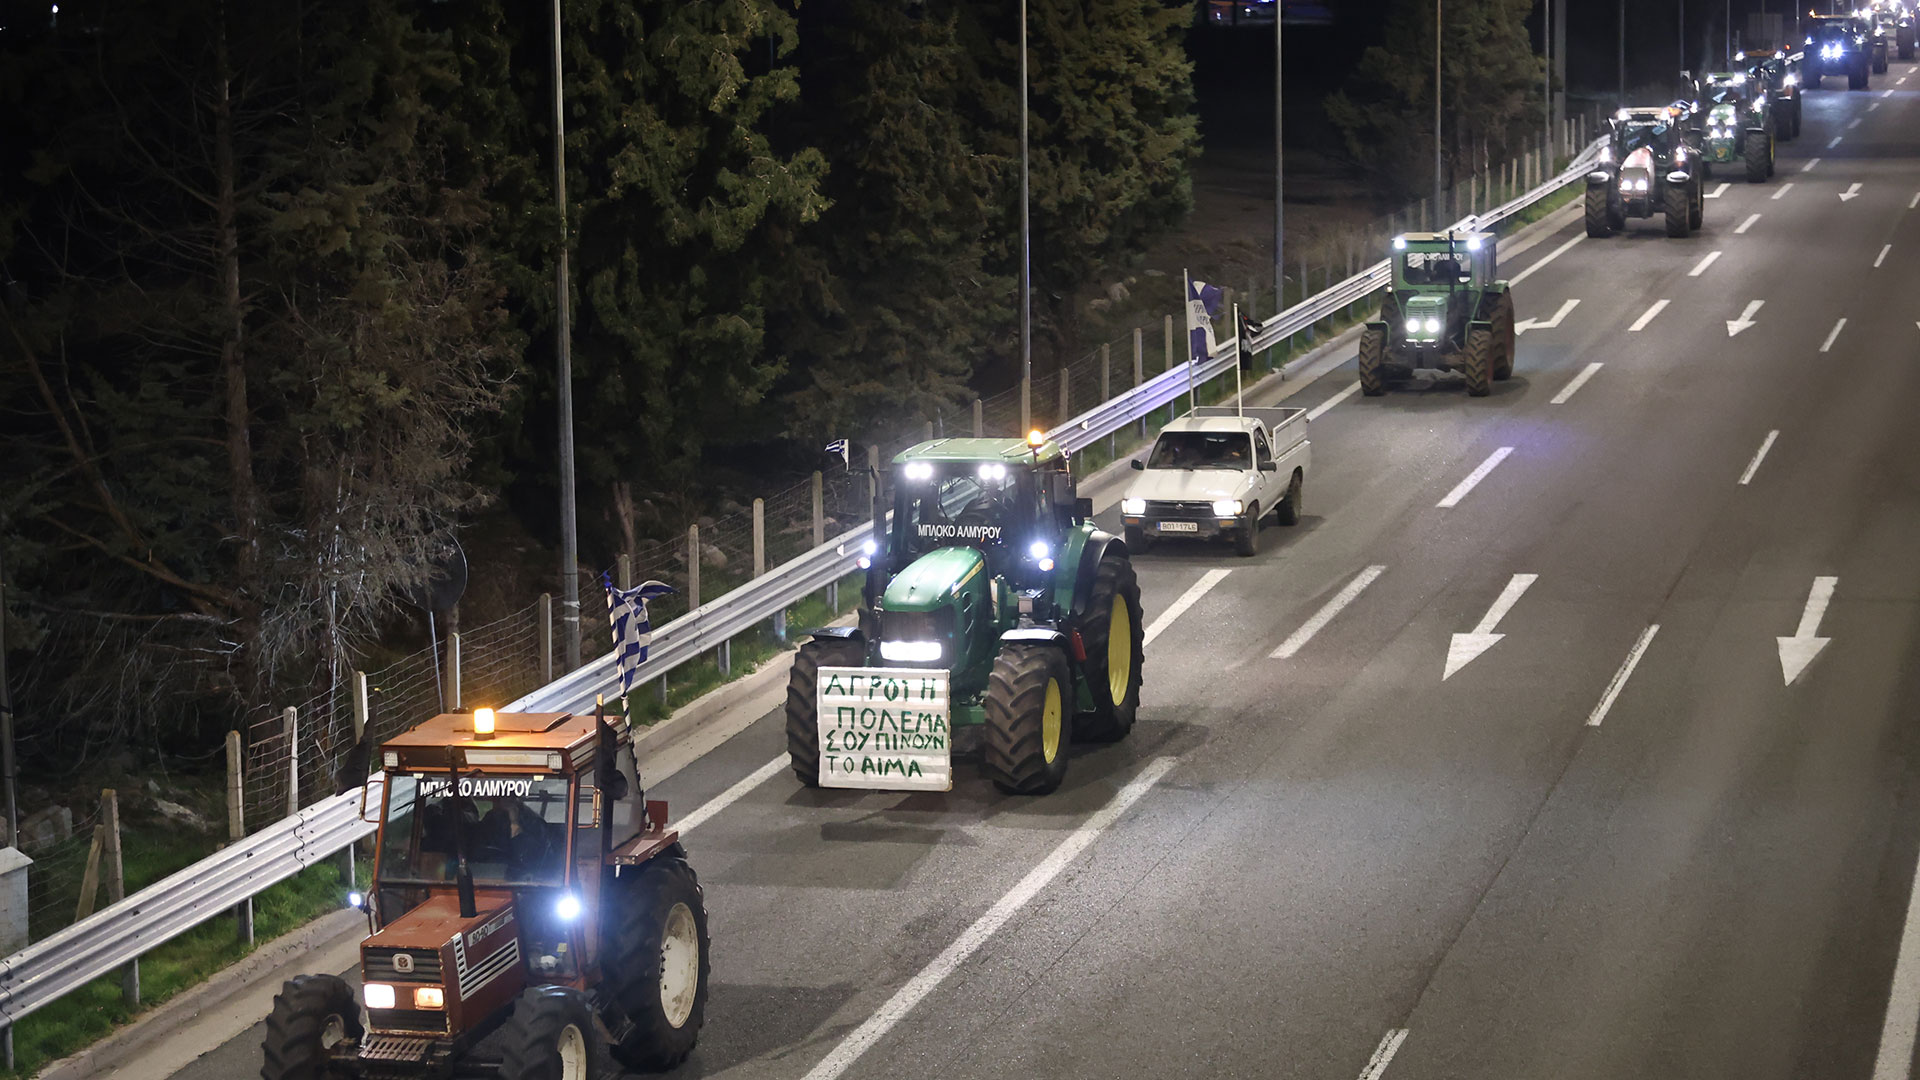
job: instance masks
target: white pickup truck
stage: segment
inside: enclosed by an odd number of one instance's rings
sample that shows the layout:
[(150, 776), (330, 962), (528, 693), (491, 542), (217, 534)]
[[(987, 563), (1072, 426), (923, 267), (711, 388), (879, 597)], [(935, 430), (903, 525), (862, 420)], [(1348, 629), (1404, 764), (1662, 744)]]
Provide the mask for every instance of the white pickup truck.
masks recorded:
[(1126, 543), (1137, 553), (1159, 538), (1233, 536), (1238, 554), (1249, 557), (1258, 551), (1260, 519), (1270, 513), (1283, 525), (1294, 525), (1300, 517), (1302, 486), (1311, 461), (1305, 410), (1300, 408), (1197, 407), (1165, 427), (1145, 460), (1134, 459), (1131, 467), (1144, 473), (1130, 485), (1121, 502)]

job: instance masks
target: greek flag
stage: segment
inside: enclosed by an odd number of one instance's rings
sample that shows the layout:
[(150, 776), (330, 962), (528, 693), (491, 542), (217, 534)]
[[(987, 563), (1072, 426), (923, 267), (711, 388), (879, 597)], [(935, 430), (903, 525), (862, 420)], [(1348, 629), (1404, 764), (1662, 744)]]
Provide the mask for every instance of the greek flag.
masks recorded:
[(849, 443), (847, 439), (836, 439), (825, 446), (824, 452), (831, 454), (836, 454), (842, 458), (844, 468), (849, 466)]
[(647, 601), (676, 591), (672, 587), (652, 579), (630, 589), (620, 589), (613, 584), (607, 574), (603, 572), (602, 581), (607, 593), (609, 617), (616, 660), (621, 679), (621, 691), (623, 695), (629, 692), (638, 666), (646, 660), (651, 637), (651, 628), (647, 607)]
[(1201, 281), (1188, 279), (1186, 293), (1186, 319), (1190, 342), (1190, 359), (1197, 363), (1212, 359), (1216, 349), (1212, 318), (1219, 310), (1223, 294), (1219, 288)]

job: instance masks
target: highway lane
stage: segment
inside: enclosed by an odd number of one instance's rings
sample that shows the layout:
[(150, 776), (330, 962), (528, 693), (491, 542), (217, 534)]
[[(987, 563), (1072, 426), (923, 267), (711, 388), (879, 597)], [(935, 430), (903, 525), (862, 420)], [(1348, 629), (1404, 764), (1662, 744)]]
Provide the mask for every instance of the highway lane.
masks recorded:
[[(1624, 237), (1577, 243), (1518, 285), (1524, 318), (1580, 300), (1557, 327), (1523, 335), (1516, 379), (1476, 402), (1449, 379), (1373, 400), (1350, 395), (1315, 421), (1316, 462), (1302, 527), (1268, 530), (1260, 557), (1165, 544), (1139, 560), (1150, 621), (1216, 567), (1231, 571), (1183, 612), (1150, 649), (1144, 719), (1129, 742), (1077, 754), (1068, 790), (1041, 800), (1002, 799), (968, 771), (944, 797), (804, 792), (783, 773), (754, 788), (687, 838), (713, 908), (716, 980), (708, 1028), (687, 1075), (806, 1076), (1127, 783), (1166, 756), (1178, 765), (844, 1070), (847, 1076), (1113, 1074), (1357, 1077), (1387, 1038), (1386, 1076), (1867, 1075), (1876, 1049), (1917, 835), (1903, 718), (1919, 696), (1905, 672), (1914, 636), (1912, 397), (1920, 230), (1904, 207), (1920, 186), (1912, 101), (1877, 93), (1912, 66), (1897, 63), (1871, 95), (1818, 92), (1773, 184), (1734, 184), (1708, 205), (1708, 228), (1679, 242), (1640, 222)], [(781, 745), (773, 715), (655, 790), (684, 814), (763, 766)], [(1815, 575), (1840, 578), (1821, 632), (1834, 640), (1793, 687), (1782, 686), (1774, 637), (1793, 633)], [(1496, 626), (1506, 637), (1443, 681), (1450, 636), (1472, 630), (1519, 573), (1536, 575)], [(1290, 659), (1271, 653), (1368, 566), (1384, 569)], [(1662, 626), (1599, 729), (1585, 723), (1635, 641), (1655, 622)], [(1453, 507), (1434, 504), (1501, 447), (1513, 450)], [(246, 1036), (180, 1076), (235, 1075)], [(1323, 403), (1353, 382), (1348, 366), (1291, 402)], [(1781, 433), (1749, 484), (1737, 484), (1767, 431)], [(1724, 326), (1756, 299), (1755, 327), (1729, 340)], [(1560, 405), (1551, 401), (1593, 362), (1604, 365)], [(1662, 298), (1670, 302), (1637, 333), (1626, 329)], [(1839, 317), (1849, 318), (1830, 353), (1818, 350)]]

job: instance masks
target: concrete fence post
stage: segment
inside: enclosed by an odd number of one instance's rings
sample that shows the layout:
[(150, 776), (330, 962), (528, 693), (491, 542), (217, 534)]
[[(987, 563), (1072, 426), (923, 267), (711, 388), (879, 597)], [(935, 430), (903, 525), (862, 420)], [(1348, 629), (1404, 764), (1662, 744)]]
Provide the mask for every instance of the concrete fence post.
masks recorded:
[(285, 815), (292, 816), (298, 813), (300, 806), (298, 723), (297, 710), (293, 707), (285, 707), (283, 714), (283, 730), (288, 749), (287, 756), (287, 786), (285, 806)]
[[(125, 899), (125, 881), (116, 790), (110, 788), (102, 790), (102, 814), (105, 833), (104, 872), (109, 906)], [(141, 998), (139, 956), (130, 960), (122, 972), (122, 1000), (129, 1006), (139, 1006)]]
[(538, 599), (537, 610), (539, 661), (542, 685), (549, 683), (553, 680), (553, 643), (552, 594), (543, 592)]
[[(1144, 384), (1143, 330), (1139, 327), (1134, 327), (1132, 333), (1133, 369), (1133, 379), (1132, 386), (1137, 389)], [(1144, 415), (1136, 424), (1138, 438), (1144, 440), (1146, 431)]]
[[(1300, 276), (1303, 301), (1314, 295), (1310, 281), (1308, 267), (1304, 253), (1300, 261)], [(1314, 340), (1314, 328), (1312, 324), (1308, 324), (1304, 331), (1305, 342), (1310, 346)]]
[(924, 421), (923, 430), (923, 436), (922, 441), (930, 441), (934, 438), (935, 430), (934, 422), (930, 419)]
[(78, 922), (90, 916), (95, 909), (99, 884), (100, 868), (105, 842), (105, 824), (95, 824), (84, 869), (73, 921)]
[[(242, 745), (240, 731), (229, 730), (226, 741), (227, 787), (226, 794), (229, 841), (243, 840), (246, 836)], [(254, 940), (252, 899), (248, 897), (235, 907), (238, 938), (250, 945)]]
[(616, 584), (621, 590), (633, 588), (633, 567), (631, 554), (621, 553), (616, 557)]
[(446, 678), (449, 697), (449, 711), (456, 712), (463, 711), (461, 667), (461, 636), (458, 631), (448, 633), (447, 652), (447, 673)]
[[(1110, 343), (1102, 343), (1100, 350), (1101, 365), (1100, 388), (1100, 400), (1103, 405), (1112, 400), (1111, 383), (1111, 354)], [(1117, 447), (1116, 436), (1110, 432), (1109, 439), (1109, 459), (1114, 458)]]
[(690, 612), (701, 605), (701, 593), (700, 589), (702, 553), (699, 527), (697, 523), (688, 526), (688, 603)]
[(972, 433), (975, 438), (984, 437), (984, 416), (983, 403), (981, 399), (975, 398), (972, 403)]

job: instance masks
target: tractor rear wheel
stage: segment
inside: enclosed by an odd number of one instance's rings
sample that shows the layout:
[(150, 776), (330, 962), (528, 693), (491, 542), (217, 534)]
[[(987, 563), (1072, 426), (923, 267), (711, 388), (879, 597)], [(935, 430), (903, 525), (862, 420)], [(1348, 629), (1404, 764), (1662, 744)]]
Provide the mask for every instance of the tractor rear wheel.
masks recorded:
[(358, 1003), (350, 986), (343, 979), (332, 975), (301, 975), (284, 983), (281, 992), (275, 995), (262, 1043), (264, 1061), (260, 1074), (263, 1080), (340, 1080), (352, 1074), (331, 1064), (333, 1048), (358, 1041), (363, 1034)]
[(1589, 238), (1606, 238), (1612, 231), (1609, 209), (1609, 193), (1605, 184), (1589, 184), (1585, 195), (1584, 216), (1586, 233)]
[(1869, 76), (1863, 67), (1858, 73), (1848, 72), (1848, 90), (1864, 90), (1869, 88)]
[(1686, 185), (1674, 184), (1667, 184), (1664, 189), (1664, 211), (1667, 236), (1671, 238), (1682, 238), (1688, 235), (1691, 212), (1691, 199)]
[(1367, 327), (1362, 333), (1358, 349), (1357, 362), (1359, 381), (1364, 396), (1381, 396), (1386, 390), (1384, 359), (1386, 343), (1386, 330), (1376, 327)]
[(599, 1035), (586, 995), (568, 986), (539, 986), (525, 990), (515, 1003), (502, 1033), (503, 1052), (498, 1075), (504, 1080), (591, 1080)]
[(1517, 341), (1513, 303), (1511, 291), (1500, 293), (1493, 307), (1490, 321), (1494, 339), (1494, 350), (1492, 378), (1498, 382), (1512, 377)]
[(1689, 231), (1699, 230), (1703, 224), (1704, 210), (1704, 185), (1697, 182), (1692, 182), (1687, 186), (1690, 194)]
[(1144, 637), (1139, 585), (1129, 559), (1109, 548), (1098, 562), (1080, 630), (1087, 658), (1082, 667), (1095, 705), (1092, 711), (1075, 717), (1074, 738), (1089, 742), (1115, 742), (1125, 737), (1133, 725), (1138, 708), (1142, 671)]
[(865, 662), (865, 649), (862, 643), (845, 639), (826, 638), (809, 640), (801, 645), (791, 666), (785, 711), (788, 752), (794, 773), (805, 786), (819, 786), (819, 755), (817, 675), (819, 667), (860, 666)]
[(1037, 795), (1054, 791), (1065, 778), (1072, 725), (1073, 681), (1064, 653), (1054, 645), (1015, 642), (1003, 645), (992, 669), (984, 699), (984, 756), (982, 768), (998, 789), (1008, 794)]
[(1276, 506), (1275, 515), (1277, 523), (1283, 526), (1292, 526), (1298, 524), (1301, 515), (1303, 479), (1300, 469), (1295, 469), (1292, 474), (1289, 486), (1285, 495)]
[(702, 887), (677, 845), (641, 866), (627, 869), (604, 896), (613, 907), (606, 914), (612, 949), (601, 969), (610, 988), (609, 1003), (620, 1015), (607, 1017), (609, 1031), (626, 1032), (610, 1049), (614, 1058), (629, 1069), (659, 1071), (677, 1066), (692, 1051), (704, 1021), (710, 971), (707, 920)]
[(1750, 183), (1761, 183), (1769, 176), (1769, 140), (1764, 132), (1749, 131), (1743, 141), (1743, 154), (1746, 178)]
[(1491, 367), (1494, 344), (1492, 331), (1484, 327), (1470, 327), (1467, 333), (1466, 345), (1457, 362), (1458, 368), (1465, 378), (1469, 395), (1476, 397), (1488, 396), (1491, 391)]

